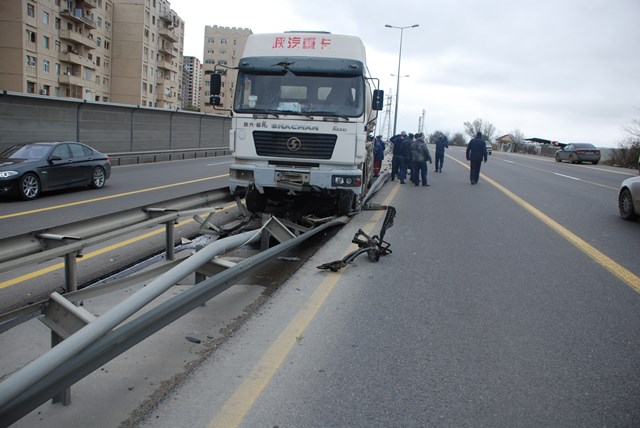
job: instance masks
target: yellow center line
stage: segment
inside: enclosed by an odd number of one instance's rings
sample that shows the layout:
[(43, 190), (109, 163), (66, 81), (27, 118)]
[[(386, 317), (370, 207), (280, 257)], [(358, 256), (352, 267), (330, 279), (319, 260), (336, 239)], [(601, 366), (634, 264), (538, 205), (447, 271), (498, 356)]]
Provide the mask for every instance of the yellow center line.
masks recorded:
[[(341, 272), (327, 275), (309, 299), (265, 353), (249, 374), (225, 403), (219, 412), (208, 424), (208, 428), (228, 427), (237, 427), (248, 413), (298, 340), (302, 336), (305, 329), (315, 317), (322, 306), (335, 287), (342, 276)], [(375, 213), (364, 228), (365, 233), (369, 234), (384, 212), (380, 211)], [(400, 186), (396, 185), (392, 190), (384, 203), (386, 205), (393, 200)], [(353, 244), (344, 252), (343, 257), (356, 248)]]
[(227, 174), (209, 177), (165, 185), (122, 193), (96, 198), (90, 199), (64, 204), (15, 213), (10, 214), (0, 215), (0, 219), (4, 219), (42, 212), (58, 209), (96, 202), (127, 196), (158, 190), (205, 181), (216, 179), (228, 176)]
[[(640, 292), (640, 278), (632, 272), (625, 268), (603, 253), (536, 208), (532, 205), (495, 181), (491, 179), (484, 174), (480, 174), (485, 180), (504, 194), (565, 239), (593, 260), (637, 292)], [(466, 164), (456, 159), (451, 159), (469, 168)]]

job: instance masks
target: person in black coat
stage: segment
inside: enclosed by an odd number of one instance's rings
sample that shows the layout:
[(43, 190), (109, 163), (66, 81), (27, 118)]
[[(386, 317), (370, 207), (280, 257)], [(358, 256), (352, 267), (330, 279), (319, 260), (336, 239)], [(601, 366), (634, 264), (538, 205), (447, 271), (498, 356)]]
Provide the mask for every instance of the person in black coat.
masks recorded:
[(401, 134), (396, 135), (391, 137), (389, 141), (392, 143), (392, 156), (391, 181), (394, 181), (397, 174), (399, 177), (400, 164), (402, 157), (402, 148), (404, 141), (407, 137), (406, 132), (402, 130)]
[(477, 132), (476, 136), (468, 143), (466, 151), (466, 158), (470, 163), (470, 181), (472, 185), (477, 184), (479, 179), (480, 172), (482, 161), (487, 162), (487, 157), (486, 144), (482, 137), (481, 132)]

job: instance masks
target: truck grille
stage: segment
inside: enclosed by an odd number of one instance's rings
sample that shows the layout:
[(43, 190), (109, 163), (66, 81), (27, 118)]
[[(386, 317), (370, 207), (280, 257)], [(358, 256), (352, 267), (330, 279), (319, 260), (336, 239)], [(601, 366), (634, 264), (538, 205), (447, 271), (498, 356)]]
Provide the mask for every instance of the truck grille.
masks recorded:
[[(314, 134), (258, 131), (254, 131), (253, 135), (256, 151), (259, 156), (296, 158), (307, 159), (317, 159), (326, 160), (331, 159), (337, 138), (337, 135), (325, 134)], [(299, 139), (299, 144), (291, 139)]]

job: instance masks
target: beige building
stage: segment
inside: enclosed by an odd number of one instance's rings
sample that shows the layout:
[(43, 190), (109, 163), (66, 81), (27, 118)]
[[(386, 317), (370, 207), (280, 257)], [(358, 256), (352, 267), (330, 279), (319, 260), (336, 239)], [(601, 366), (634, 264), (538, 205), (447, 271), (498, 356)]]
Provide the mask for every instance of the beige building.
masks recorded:
[(201, 108), (200, 99), (201, 101), (202, 79), (203, 70), (202, 68), (202, 64), (197, 57), (189, 56), (185, 56), (183, 62), (182, 91), (182, 108), (196, 109), (199, 111)]
[(34, 94), (67, 97), (96, 101), (109, 101), (111, 68), (113, 2), (109, 0), (0, 0), (0, 58), (0, 89)]
[(173, 109), (181, 107), (182, 60), (184, 39), (184, 23), (171, 9), (168, 0), (0, 0), (0, 89), (34, 94), (75, 98), (90, 101), (112, 102)]
[(215, 72), (213, 70), (223, 71), (222, 82), (221, 105), (218, 109), (230, 109), (233, 102), (235, 80), (237, 76), (237, 72), (232, 69), (226, 69), (226, 67), (234, 68), (238, 66), (238, 62), (242, 55), (248, 36), (252, 34), (252, 30), (243, 28), (212, 26), (206, 26), (204, 40), (203, 65), (204, 72), (202, 88), (202, 106), (201, 111), (208, 112), (214, 112), (213, 107), (209, 104), (210, 90), (210, 79), (207, 73)]
[(181, 107), (182, 62), (184, 39), (184, 22), (170, 8), (170, 3), (165, 0), (115, 0), (114, 21), (113, 56), (111, 95), (114, 102), (154, 107), (175, 109)]

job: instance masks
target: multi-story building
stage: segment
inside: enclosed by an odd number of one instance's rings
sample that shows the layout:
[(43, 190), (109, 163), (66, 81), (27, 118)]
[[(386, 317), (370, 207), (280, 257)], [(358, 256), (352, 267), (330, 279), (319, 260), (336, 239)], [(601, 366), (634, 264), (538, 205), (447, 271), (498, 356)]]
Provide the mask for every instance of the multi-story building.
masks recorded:
[(197, 57), (189, 56), (185, 56), (183, 62), (182, 93), (182, 108), (196, 110), (200, 111), (201, 107), (200, 100), (201, 100), (202, 80), (202, 64)]
[(181, 107), (182, 64), (184, 39), (184, 23), (175, 12), (170, 9), (170, 3), (165, 0), (115, 0), (114, 21), (113, 58), (111, 94), (114, 102), (175, 109)]
[[(222, 86), (221, 101), (222, 105), (219, 109), (230, 109), (233, 102), (235, 80), (237, 76), (237, 72), (233, 68), (237, 66), (245, 47), (247, 39), (252, 32), (250, 29), (243, 28), (212, 26), (205, 26), (203, 64), (204, 73), (202, 89), (202, 97), (203, 105), (200, 111), (209, 112), (214, 112), (213, 107), (209, 104), (210, 90), (210, 80), (206, 74), (213, 72), (222, 72)], [(224, 110), (214, 110), (218, 112), (224, 112)]]
[(83, 99), (93, 101), (107, 101), (164, 108), (181, 108), (182, 61), (184, 38), (184, 23), (171, 9), (168, 0), (0, 0), (0, 89), (18, 92)]
[(69, 97), (94, 101), (110, 101), (110, 91), (113, 8), (113, 0), (1, 0), (0, 5), (0, 70), (0, 88), (11, 91), (54, 96)]

